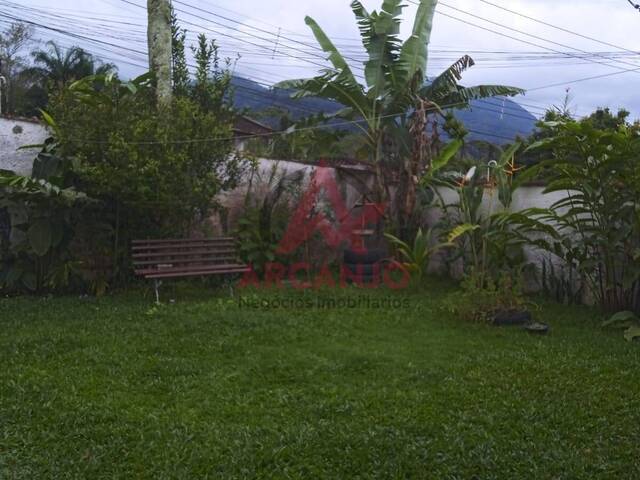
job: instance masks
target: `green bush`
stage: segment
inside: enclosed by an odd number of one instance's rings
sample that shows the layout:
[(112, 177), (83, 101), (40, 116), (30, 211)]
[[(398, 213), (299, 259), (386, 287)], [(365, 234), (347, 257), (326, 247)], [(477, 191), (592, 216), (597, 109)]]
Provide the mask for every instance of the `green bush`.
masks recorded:
[(630, 310), (640, 312), (640, 176), (640, 138), (637, 127), (623, 123), (611, 124), (593, 116), (579, 122), (565, 121), (545, 123), (550, 136), (528, 147), (533, 151), (541, 150), (549, 152), (551, 158), (532, 168), (531, 172), (548, 180), (545, 193), (559, 192), (564, 195), (548, 209), (530, 209), (519, 219), (521, 225), (518, 231), (537, 247), (549, 253), (571, 271), (575, 271), (580, 285), (584, 285), (600, 306), (611, 311)]
[[(27, 213), (11, 218), (12, 240), (10, 251), (2, 260), (5, 287), (18, 284), (14, 281), (18, 271), (22, 284), (33, 290), (56, 289), (73, 285), (73, 278), (83, 279), (83, 287), (102, 293), (110, 280), (126, 281), (130, 274), (128, 250), (131, 239), (190, 235), (217, 206), (216, 194), (235, 187), (247, 164), (233, 150), (232, 111), (226, 102), (204, 105), (189, 96), (176, 97), (170, 106), (159, 109), (156, 105), (149, 76), (145, 75), (129, 82), (123, 82), (113, 76), (90, 76), (65, 88), (51, 101), (48, 112), (43, 115), (52, 133), (34, 167), (33, 177), (7, 177), (0, 198), (13, 213), (23, 205)], [(68, 203), (78, 192), (85, 192), (76, 200), (91, 198), (90, 207)], [(18, 241), (23, 233), (29, 241)], [(220, 93), (212, 88), (211, 95)]]

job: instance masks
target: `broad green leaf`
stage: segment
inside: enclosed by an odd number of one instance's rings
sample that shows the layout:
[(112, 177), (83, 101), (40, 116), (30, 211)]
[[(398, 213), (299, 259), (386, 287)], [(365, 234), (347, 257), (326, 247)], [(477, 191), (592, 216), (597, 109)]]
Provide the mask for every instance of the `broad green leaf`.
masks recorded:
[(355, 79), (351, 73), (350, 67), (344, 58), (322, 29), (313, 18), (306, 16), (305, 18), (305, 22), (310, 28), (319, 44), (325, 53), (329, 53), (329, 59), (336, 70), (350, 73), (354, 83), (356, 83)]
[(437, 171), (447, 165), (450, 160), (455, 156), (463, 145), (463, 141), (460, 139), (454, 139), (447, 144), (441, 151), (437, 157), (433, 159), (431, 167), (429, 173), (433, 173)]
[(524, 151), (524, 153), (552, 145), (558, 140), (554, 137), (550, 137), (552, 138), (547, 138), (534, 142), (527, 147)]
[(501, 155), (498, 164), (502, 167), (506, 166), (513, 158), (515, 154), (521, 147), (521, 142), (516, 142), (509, 146)]
[(405, 42), (402, 47), (399, 61), (401, 68), (404, 72), (405, 82), (411, 81), (416, 73), (421, 72), (421, 77), (426, 76), (426, 72), (428, 56), (428, 48), (437, 0), (420, 0), (415, 19), (411, 35)]
[(466, 223), (468, 224), (463, 224), (459, 225), (452, 229), (447, 238), (448, 243), (451, 243), (466, 233), (474, 231), (482, 227), (477, 224), (470, 224)]

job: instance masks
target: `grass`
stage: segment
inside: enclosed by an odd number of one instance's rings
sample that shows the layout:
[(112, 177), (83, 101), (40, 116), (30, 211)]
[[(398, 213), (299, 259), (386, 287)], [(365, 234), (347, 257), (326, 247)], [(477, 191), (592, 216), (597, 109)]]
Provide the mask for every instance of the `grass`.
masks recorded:
[(192, 288), (178, 292), (179, 301), (156, 308), (137, 291), (99, 299), (25, 297), (0, 300), (0, 478), (46, 479), (93, 478), (377, 478), (516, 479), (640, 478), (640, 347), (623, 341), (620, 332), (602, 332), (592, 309), (543, 304), (536, 317), (551, 324), (552, 334), (540, 338), (519, 330), (462, 323), (441, 308), (450, 288), (433, 285), (421, 292), (380, 292), (348, 290), (321, 293), (321, 299), (366, 295), (370, 302), (392, 298), (406, 302), (402, 308), (310, 308), (262, 309), (259, 301), (277, 298), (316, 300), (301, 293), (242, 294), (258, 307), (238, 306), (238, 300)]

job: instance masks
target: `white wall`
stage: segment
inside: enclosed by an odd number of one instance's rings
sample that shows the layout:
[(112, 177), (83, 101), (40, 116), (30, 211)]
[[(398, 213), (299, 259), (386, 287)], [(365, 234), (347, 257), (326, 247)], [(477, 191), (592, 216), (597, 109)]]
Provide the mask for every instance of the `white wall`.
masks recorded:
[(45, 127), (40, 123), (29, 121), (12, 119), (0, 117), (0, 169), (11, 170), (20, 174), (30, 174), (32, 168), (33, 160), (38, 152), (38, 149), (31, 149), (19, 150), (20, 146), (42, 143), (49, 135)]

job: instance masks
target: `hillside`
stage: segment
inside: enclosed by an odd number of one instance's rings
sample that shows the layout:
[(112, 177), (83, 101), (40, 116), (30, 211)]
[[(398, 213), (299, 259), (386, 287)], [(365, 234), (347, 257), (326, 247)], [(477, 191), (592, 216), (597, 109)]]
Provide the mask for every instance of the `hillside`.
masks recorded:
[[(467, 138), (471, 140), (483, 140), (495, 143), (505, 143), (519, 135), (526, 136), (530, 134), (535, 127), (536, 119), (533, 115), (514, 101), (507, 99), (490, 99), (472, 102), (471, 108), (456, 110), (455, 114), (471, 132)], [(246, 109), (250, 112), (259, 112), (271, 107), (277, 107), (288, 111), (293, 118), (298, 118), (322, 111), (327, 113), (336, 111), (341, 108), (339, 104), (327, 100), (316, 98), (292, 99), (287, 90), (269, 89), (249, 79), (234, 76), (233, 83), (235, 90), (235, 104), (237, 108)], [(262, 121), (268, 124), (273, 122), (268, 118), (263, 118)], [(275, 129), (278, 125), (272, 124)]]

